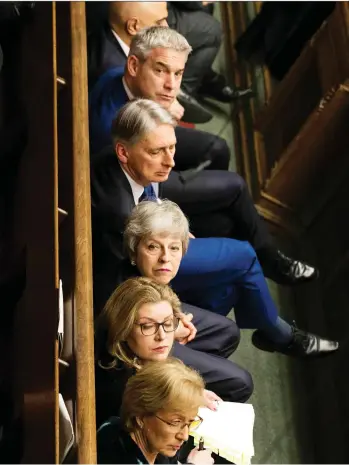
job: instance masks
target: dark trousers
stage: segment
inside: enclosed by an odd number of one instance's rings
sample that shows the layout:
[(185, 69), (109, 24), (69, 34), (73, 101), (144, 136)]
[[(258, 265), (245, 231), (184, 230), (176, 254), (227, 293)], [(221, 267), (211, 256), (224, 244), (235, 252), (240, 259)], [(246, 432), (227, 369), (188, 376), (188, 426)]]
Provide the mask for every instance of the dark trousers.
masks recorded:
[(170, 27), (176, 30), (186, 38), (193, 49), (188, 58), (182, 82), (182, 88), (187, 92), (191, 94), (196, 93), (200, 86), (205, 75), (211, 72), (211, 67), (220, 47), (222, 38), (222, 30), (219, 22), (204, 10), (200, 10), (192, 11), (181, 8), (180, 2), (168, 2), (168, 22)]
[(175, 158), (175, 171), (183, 171), (188, 169), (197, 167), (201, 163), (206, 160), (212, 160), (212, 162), (208, 169), (211, 170), (227, 170), (229, 165), (230, 155), (229, 149), (225, 140), (218, 136), (199, 130), (178, 126), (175, 130), (177, 140)]
[(245, 182), (239, 175), (233, 172), (205, 170), (199, 173), (192, 179), (183, 183), (178, 172), (171, 172), (169, 178), (163, 185), (163, 198), (167, 198), (177, 203), (189, 218), (191, 231), (196, 237), (225, 237), (248, 241), (256, 251), (258, 258), (263, 266), (263, 260), (275, 252), (271, 237), (264, 223), (257, 212)]
[(253, 383), (251, 375), (245, 370), (226, 358), (237, 348), (240, 338), (240, 332), (235, 322), (227, 318), (199, 308), (186, 304), (182, 304), (183, 311), (188, 312), (193, 314), (193, 323), (197, 329), (197, 334), (194, 340), (186, 345), (182, 345), (176, 342), (173, 350), (172, 355), (182, 360), (186, 365), (190, 366), (200, 372), (205, 381), (207, 389), (211, 390), (221, 397), (224, 401), (240, 402), (244, 402), (248, 400), (253, 391)]

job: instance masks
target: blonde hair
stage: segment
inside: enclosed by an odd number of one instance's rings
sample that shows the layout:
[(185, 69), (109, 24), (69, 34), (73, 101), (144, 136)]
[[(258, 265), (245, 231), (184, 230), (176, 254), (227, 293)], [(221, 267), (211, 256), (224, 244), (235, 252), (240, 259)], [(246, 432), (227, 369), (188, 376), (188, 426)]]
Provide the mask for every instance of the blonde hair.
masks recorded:
[(186, 38), (176, 31), (175, 30), (165, 26), (153, 26), (143, 29), (134, 36), (131, 42), (129, 56), (133, 55), (141, 60), (145, 60), (151, 51), (156, 48), (160, 48), (171, 49), (176, 51), (186, 53), (187, 57), (192, 50), (192, 48), (186, 39)]
[(171, 357), (163, 361), (149, 363), (136, 374), (129, 379), (124, 392), (121, 409), (121, 419), (124, 426), (130, 433), (140, 429), (137, 419), (147, 416), (155, 415), (162, 410), (181, 413), (185, 414), (190, 409), (198, 408), (204, 404), (203, 394), (205, 385), (201, 376), (194, 370), (186, 366), (179, 360)]
[(121, 108), (112, 122), (111, 133), (114, 147), (117, 143), (121, 143), (133, 145), (140, 141), (147, 133), (151, 132), (161, 125), (166, 124), (175, 127), (177, 123), (170, 113), (158, 103), (147, 99), (138, 98), (130, 101)]
[(179, 234), (182, 243), (183, 255), (185, 254), (188, 248), (189, 240), (189, 224), (185, 215), (177, 204), (169, 200), (162, 200), (161, 203), (146, 201), (141, 202), (132, 210), (131, 214), (128, 218), (124, 232), (124, 241), (125, 247), (131, 259), (135, 258), (138, 246), (141, 239), (152, 235), (158, 233)]
[(102, 365), (101, 360), (97, 361), (102, 368), (114, 368), (120, 360), (129, 367), (138, 369), (140, 366), (134, 354), (132, 354), (126, 343), (136, 321), (140, 309), (144, 304), (153, 303), (158, 303), (162, 301), (167, 301), (172, 307), (174, 316), (179, 317), (181, 313), (181, 304), (178, 297), (169, 286), (156, 283), (149, 278), (141, 277), (130, 278), (117, 287), (108, 300), (103, 310), (96, 320), (96, 332), (97, 340), (102, 334), (106, 339), (105, 348), (108, 354), (112, 357), (112, 361), (106, 366)]

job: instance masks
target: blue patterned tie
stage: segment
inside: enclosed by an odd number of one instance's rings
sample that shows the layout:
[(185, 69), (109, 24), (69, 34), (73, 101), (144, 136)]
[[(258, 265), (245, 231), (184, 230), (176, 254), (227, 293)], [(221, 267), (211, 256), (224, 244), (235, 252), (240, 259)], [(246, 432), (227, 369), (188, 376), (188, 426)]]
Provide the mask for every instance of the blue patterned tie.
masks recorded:
[(152, 184), (150, 184), (144, 188), (144, 192), (143, 193), (139, 199), (139, 202), (141, 202), (145, 200), (150, 201), (157, 201), (157, 197), (156, 195), (153, 187)]

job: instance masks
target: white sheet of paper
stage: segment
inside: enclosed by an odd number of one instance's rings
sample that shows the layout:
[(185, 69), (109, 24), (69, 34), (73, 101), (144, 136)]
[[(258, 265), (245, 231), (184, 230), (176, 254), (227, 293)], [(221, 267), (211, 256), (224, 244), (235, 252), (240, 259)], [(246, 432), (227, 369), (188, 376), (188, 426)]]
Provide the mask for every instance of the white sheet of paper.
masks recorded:
[(247, 404), (227, 402), (219, 402), (217, 411), (212, 411), (207, 408), (200, 408), (198, 413), (204, 420), (198, 429), (191, 433), (197, 446), (201, 436), (204, 438), (205, 446), (211, 449), (222, 457), (233, 462), (238, 465), (245, 465), (251, 463), (251, 458), (254, 454), (253, 433), (255, 414), (252, 404)]
[(66, 457), (74, 443), (74, 432), (72, 423), (67, 409), (62, 395), (59, 394), (59, 454), (59, 463), (63, 463)]

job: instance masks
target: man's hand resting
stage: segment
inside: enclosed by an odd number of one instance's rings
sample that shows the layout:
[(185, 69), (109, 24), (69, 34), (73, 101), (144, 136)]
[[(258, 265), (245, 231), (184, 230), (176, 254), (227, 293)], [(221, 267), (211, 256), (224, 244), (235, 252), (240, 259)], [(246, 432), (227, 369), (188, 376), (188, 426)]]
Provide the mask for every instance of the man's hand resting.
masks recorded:
[(173, 117), (178, 121), (180, 121), (182, 118), (184, 114), (184, 107), (179, 103), (177, 99), (174, 100), (174, 101), (168, 109), (168, 110)]

